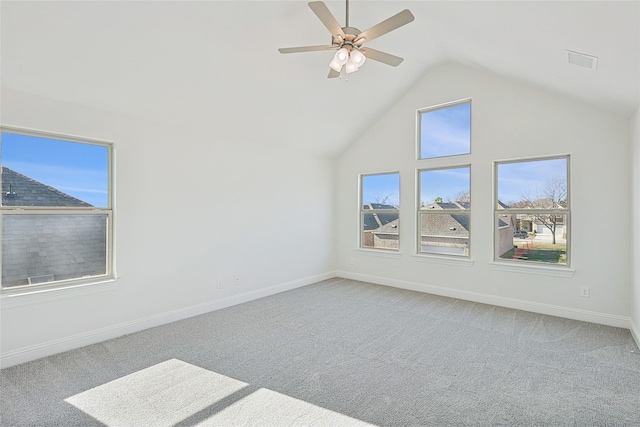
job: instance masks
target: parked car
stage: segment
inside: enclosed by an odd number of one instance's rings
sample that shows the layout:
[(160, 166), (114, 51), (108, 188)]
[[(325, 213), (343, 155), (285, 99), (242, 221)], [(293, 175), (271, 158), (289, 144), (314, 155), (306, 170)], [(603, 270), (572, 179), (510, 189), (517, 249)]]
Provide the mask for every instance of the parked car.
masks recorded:
[(527, 238), (528, 236), (528, 232), (524, 230), (518, 230), (514, 231), (514, 236), (516, 238)]

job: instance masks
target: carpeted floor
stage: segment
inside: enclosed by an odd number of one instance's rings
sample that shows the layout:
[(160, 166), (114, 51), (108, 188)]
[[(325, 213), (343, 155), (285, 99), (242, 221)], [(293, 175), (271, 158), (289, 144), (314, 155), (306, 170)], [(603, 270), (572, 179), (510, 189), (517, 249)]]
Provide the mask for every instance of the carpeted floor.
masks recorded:
[(552, 317), (342, 279), (332, 279), (309, 286), (2, 370), (0, 374), (2, 426), (112, 426), (341, 425), (474, 426), (497, 425), (520, 426), (640, 426), (640, 355), (628, 330)]

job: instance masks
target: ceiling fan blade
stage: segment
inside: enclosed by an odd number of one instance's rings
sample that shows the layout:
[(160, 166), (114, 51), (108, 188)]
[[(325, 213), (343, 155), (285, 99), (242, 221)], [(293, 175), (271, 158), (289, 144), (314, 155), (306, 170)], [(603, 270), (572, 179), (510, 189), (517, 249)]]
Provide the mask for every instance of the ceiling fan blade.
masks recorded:
[(367, 58), (389, 65), (396, 67), (402, 62), (403, 62), (403, 58), (396, 56), (374, 49), (366, 47), (367, 48), (361, 48), (360, 50)]
[(314, 2), (309, 2), (308, 4), (311, 9), (334, 37), (340, 35), (344, 40), (345, 34), (342, 28), (327, 7), (322, 1), (316, 1)]
[(335, 71), (333, 68), (330, 68), (330, 71), (327, 77), (328, 78), (336, 78), (340, 76), (340, 72)]
[(383, 21), (364, 31), (357, 36), (355, 40), (356, 45), (363, 37), (367, 43), (368, 42), (413, 21), (415, 18), (411, 12), (407, 8), (397, 14)]
[(279, 48), (278, 51), (283, 54), (304, 52), (317, 51), (329, 50), (336, 49), (336, 46), (326, 45), (320, 46), (305, 46), (299, 47), (283, 48)]

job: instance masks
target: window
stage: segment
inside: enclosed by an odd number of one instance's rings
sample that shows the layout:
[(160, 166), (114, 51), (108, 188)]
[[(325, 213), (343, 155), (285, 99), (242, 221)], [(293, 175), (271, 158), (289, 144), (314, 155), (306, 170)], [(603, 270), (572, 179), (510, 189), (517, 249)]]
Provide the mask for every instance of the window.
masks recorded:
[(360, 180), (361, 200), (360, 207), (360, 247), (391, 250), (399, 251), (399, 192), (400, 188), (399, 173), (385, 173), (387, 174), (361, 175)]
[[(463, 100), (418, 110), (417, 124), (418, 134), (417, 142), (418, 160), (424, 160), (426, 165), (430, 165), (433, 158), (450, 157), (439, 161), (436, 168), (427, 168), (418, 170), (417, 242), (417, 253), (469, 257), (470, 253), (470, 228), (471, 218), (470, 165), (460, 164), (455, 156), (471, 154), (471, 100)], [(446, 167), (441, 166), (446, 162)]]
[(506, 260), (517, 262), (538, 263), (569, 266), (569, 223), (570, 219), (569, 176), (569, 156), (554, 157), (497, 162), (495, 166), (496, 185), (495, 214), (495, 259)]
[(466, 154), (470, 154), (471, 144), (471, 100), (461, 102), (457, 102), (435, 107), (424, 109), (418, 111), (418, 159), (425, 159)]
[(469, 257), (470, 219), (471, 214), (470, 181), (470, 166), (426, 170), (420, 170), (418, 178), (419, 190), (419, 207), (417, 216), (418, 222), (418, 253), (464, 256)]
[(2, 291), (90, 282), (112, 277), (112, 146), (106, 143), (3, 128), (1, 132), (0, 150), (2, 156), (1, 173), (2, 201), (0, 209)]

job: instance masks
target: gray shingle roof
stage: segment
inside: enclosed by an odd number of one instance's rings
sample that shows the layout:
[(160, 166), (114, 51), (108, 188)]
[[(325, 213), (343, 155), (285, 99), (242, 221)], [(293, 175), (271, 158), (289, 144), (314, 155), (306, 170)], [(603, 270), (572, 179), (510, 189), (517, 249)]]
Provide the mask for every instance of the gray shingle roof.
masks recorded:
[(396, 215), (394, 220), (387, 223), (380, 227), (376, 230), (374, 230), (374, 235), (375, 233), (382, 234), (387, 234), (396, 235), (398, 234), (398, 230), (399, 220), (398, 216)]
[(27, 285), (29, 277), (52, 275), (55, 281), (88, 276), (106, 274), (106, 215), (4, 215), (3, 220), (2, 261), (3, 266), (2, 283), (4, 287)]
[[(375, 230), (386, 225), (387, 224), (394, 221), (399, 217), (397, 212), (391, 212), (389, 213), (363, 214), (363, 226), (365, 231)], [(373, 209), (380, 210), (395, 210), (399, 208), (392, 205), (387, 205), (375, 203), (371, 203), (363, 206), (363, 210), (369, 210)]]
[[(2, 283), (4, 287), (27, 285), (30, 279), (46, 276), (45, 281), (70, 279), (105, 274), (106, 268), (107, 217), (103, 214), (74, 215), (68, 214), (55, 215), (35, 214), (23, 215), (3, 215), (2, 232)], [(92, 207), (91, 205), (3, 166), (2, 171), (2, 202), (4, 206)]]
[(466, 210), (470, 209), (470, 202), (459, 202), (434, 202), (427, 205), (422, 208), (422, 210), (435, 210), (433, 209), (440, 210)]
[(469, 215), (463, 214), (449, 214), (443, 213), (441, 214), (429, 214), (421, 215), (421, 231), (423, 235), (457, 236), (469, 236)]
[[(434, 202), (422, 208), (421, 211), (429, 211), (429, 214), (421, 215), (421, 231), (423, 235), (458, 236), (468, 236), (470, 228), (469, 219), (469, 215), (461, 213), (451, 213), (447, 214), (446, 210), (467, 210), (471, 207), (469, 202)], [(436, 214), (430, 213), (435, 210), (440, 212)]]
[(34, 180), (2, 165), (1, 180), (2, 178), (2, 206), (40, 206), (63, 207), (91, 207), (92, 205), (62, 192), (57, 189)]

